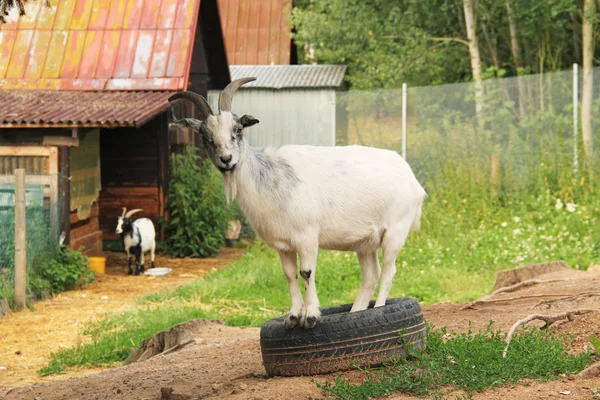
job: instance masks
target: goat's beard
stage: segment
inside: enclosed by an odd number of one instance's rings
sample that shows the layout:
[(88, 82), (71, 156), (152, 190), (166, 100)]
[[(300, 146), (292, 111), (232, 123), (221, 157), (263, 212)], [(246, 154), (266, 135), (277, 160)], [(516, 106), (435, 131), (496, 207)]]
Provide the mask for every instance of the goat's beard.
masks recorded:
[(224, 187), (226, 198), (228, 206), (236, 198), (237, 194), (237, 186), (232, 172), (223, 172), (224, 182)]

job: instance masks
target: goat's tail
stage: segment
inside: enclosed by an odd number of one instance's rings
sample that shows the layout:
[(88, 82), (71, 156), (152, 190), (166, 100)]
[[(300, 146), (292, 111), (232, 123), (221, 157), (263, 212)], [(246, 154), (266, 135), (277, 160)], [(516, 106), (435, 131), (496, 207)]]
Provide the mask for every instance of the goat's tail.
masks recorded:
[(423, 202), (425, 198), (427, 195), (425, 191), (423, 189), (422, 197), (421, 195), (417, 201), (415, 215), (411, 226), (411, 230), (416, 232), (420, 231), (421, 225), (421, 219)]

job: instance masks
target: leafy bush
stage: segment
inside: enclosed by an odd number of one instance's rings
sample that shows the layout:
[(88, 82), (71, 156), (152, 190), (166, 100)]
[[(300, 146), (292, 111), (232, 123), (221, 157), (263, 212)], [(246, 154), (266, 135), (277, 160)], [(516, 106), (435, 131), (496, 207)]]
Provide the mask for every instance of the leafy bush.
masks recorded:
[(87, 257), (77, 251), (73, 251), (65, 247), (63, 247), (56, 257), (45, 262), (39, 272), (40, 277), (48, 282), (50, 293), (59, 293), (66, 290), (70, 290), (92, 282), (94, 274), (87, 267)]
[(255, 238), (256, 235), (246, 217), (242, 211), (237, 201), (233, 201), (230, 207), (229, 216), (228, 220), (239, 220), (242, 225), (241, 233), (240, 234), (240, 238)]
[(162, 221), (167, 238), (163, 244), (163, 250), (173, 257), (184, 257), (193, 255), (201, 257), (207, 257), (215, 255), (223, 246), (229, 213), (224, 194), (222, 179), (219, 173), (208, 160), (202, 160), (197, 154), (197, 149), (191, 145), (186, 147), (184, 154), (174, 156), (172, 160), (168, 208), (169, 206), (169, 219)]

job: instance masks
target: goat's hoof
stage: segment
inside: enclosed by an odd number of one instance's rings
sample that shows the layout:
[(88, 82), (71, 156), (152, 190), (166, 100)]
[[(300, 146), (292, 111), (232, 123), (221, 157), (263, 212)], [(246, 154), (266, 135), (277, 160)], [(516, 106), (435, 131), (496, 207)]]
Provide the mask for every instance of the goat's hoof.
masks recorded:
[(298, 324), (299, 320), (298, 316), (289, 314), (285, 317), (284, 321), (284, 325), (286, 329), (291, 329), (295, 327)]
[(144, 265), (142, 265), (140, 271), (143, 272), (145, 271)]
[(129, 272), (126, 274), (131, 275), (133, 274), (133, 272), (131, 269), (127, 271)]
[(138, 270), (136, 270), (134, 275), (137, 276), (139, 276), (140, 275), (140, 271)]
[(305, 329), (311, 329), (315, 327), (317, 323), (318, 318), (314, 316), (308, 316), (305, 321), (304, 326)]

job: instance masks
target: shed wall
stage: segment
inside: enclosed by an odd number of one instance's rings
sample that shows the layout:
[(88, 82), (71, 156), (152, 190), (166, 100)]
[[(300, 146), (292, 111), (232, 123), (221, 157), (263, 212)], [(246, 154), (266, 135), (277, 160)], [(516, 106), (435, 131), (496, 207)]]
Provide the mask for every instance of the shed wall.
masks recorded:
[[(259, 124), (248, 129), (247, 138), (252, 145), (263, 147), (290, 144), (306, 144), (328, 146), (334, 146), (336, 134), (336, 91), (332, 89), (285, 89), (279, 90), (257, 89), (240, 89), (233, 98), (232, 111), (239, 116), (249, 114), (260, 120)], [(217, 111), (219, 91), (209, 91), (208, 100), (213, 110)]]

